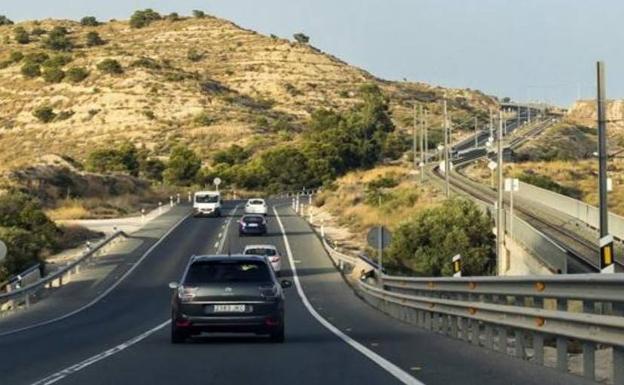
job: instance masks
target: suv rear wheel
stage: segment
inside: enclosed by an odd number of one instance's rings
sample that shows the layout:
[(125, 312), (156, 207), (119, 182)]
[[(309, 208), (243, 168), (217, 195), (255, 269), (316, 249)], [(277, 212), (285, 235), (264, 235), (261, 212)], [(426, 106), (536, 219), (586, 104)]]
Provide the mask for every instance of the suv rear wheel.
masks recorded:
[(188, 338), (188, 334), (186, 332), (179, 330), (180, 329), (175, 326), (175, 321), (172, 321), (171, 332), (171, 343), (175, 344), (179, 344), (184, 342)]
[(271, 342), (276, 343), (283, 343), (285, 340), (285, 330), (283, 322), (279, 329), (275, 331), (270, 334), (270, 338)]

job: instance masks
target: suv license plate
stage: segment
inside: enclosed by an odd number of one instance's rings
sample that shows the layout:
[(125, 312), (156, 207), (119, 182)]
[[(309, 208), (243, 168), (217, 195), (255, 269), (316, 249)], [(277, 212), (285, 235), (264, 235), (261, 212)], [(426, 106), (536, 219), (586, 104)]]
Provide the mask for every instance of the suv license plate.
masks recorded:
[(213, 309), (215, 313), (242, 313), (246, 311), (246, 306), (244, 305), (236, 305), (230, 304), (228, 305), (214, 305)]

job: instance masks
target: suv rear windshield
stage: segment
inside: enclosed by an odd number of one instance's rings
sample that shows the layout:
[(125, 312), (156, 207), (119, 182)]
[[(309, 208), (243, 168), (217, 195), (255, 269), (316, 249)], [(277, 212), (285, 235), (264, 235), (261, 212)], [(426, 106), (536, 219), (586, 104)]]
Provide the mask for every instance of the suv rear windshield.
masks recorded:
[(246, 223), (262, 223), (264, 222), (264, 218), (260, 216), (246, 216), (241, 220)]
[(252, 283), (265, 283), (271, 281), (271, 276), (266, 263), (259, 261), (199, 261), (192, 264), (190, 267), (185, 280), (185, 285), (197, 285), (215, 283), (241, 282)]
[(251, 200), (248, 202), (252, 205), (263, 205), (264, 203), (264, 201), (260, 200)]
[(245, 254), (249, 255), (270, 256), (274, 256), (276, 255), (276, 251), (275, 249), (267, 248), (252, 248), (245, 250)]
[(216, 203), (220, 200), (218, 195), (196, 195), (195, 198), (195, 202), (198, 203)]

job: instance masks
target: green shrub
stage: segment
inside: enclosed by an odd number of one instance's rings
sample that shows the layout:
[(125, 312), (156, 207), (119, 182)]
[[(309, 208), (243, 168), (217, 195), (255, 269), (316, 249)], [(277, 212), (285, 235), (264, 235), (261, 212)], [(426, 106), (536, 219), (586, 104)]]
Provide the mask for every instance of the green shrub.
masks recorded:
[(162, 68), (162, 65), (157, 61), (151, 58), (147, 57), (142, 57), (132, 62), (131, 66), (134, 67), (138, 67), (150, 69), (154, 70), (158, 70)]
[(173, 12), (166, 16), (167, 21), (175, 22), (181, 20), (181, 19), (178, 13), (174, 12)]
[(24, 57), (24, 56), (21, 52), (17, 51), (13, 51), (10, 55), (9, 60), (12, 63), (17, 63), (21, 61)]
[(195, 125), (200, 127), (203, 126), (209, 126), (213, 124), (216, 120), (207, 112), (205, 111), (200, 113), (194, 117), (193, 121)]
[(30, 43), (30, 37), (28, 33), (23, 27), (19, 26), (14, 29), (14, 38), (17, 43), (22, 44), (26, 44)]
[(461, 199), (452, 199), (444, 202), (442, 206), (423, 210), (417, 213), (412, 219), (401, 224), (394, 232), (392, 241), (388, 250), (384, 255), (384, 265), (392, 274), (430, 276), (448, 276), (452, 275), (451, 258), (457, 254), (461, 254), (464, 275), (483, 275), (492, 273), (494, 265), (494, 237), (491, 230), (492, 226), (491, 216), (483, 214), (475, 204), (469, 201)]
[(33, 116), (36, 117), (39, 121), (43, 123), (47, 123), (51, 122), (56, 118), (56, 114), (52, 108), (53, 107), (47, 106), (43, 106), (36, 108), (33, 112)]
[(130, 20), (130, 26), (133, 28), (142, 28), (147, 26), (154, 21), (161, 20), (161, 15), (151, 9), (146, 9), (144, 10), (139, 10), (135, 11)]
[(539, 174), (532, 172), (524, 171), (517, 177), (522, 181), (529, 184), (548, 190), (561, 194), (572, 197), (576, 199), (581, 199), (583, 193), (578, 189), (561, 185), (549, 177), (544, 175)]
[(105, 42), (96, 31), (91, 31), (87, 33), (86, 38), (86, 44), (89, 48), (90, 47), (100, 46), (105, 44)]
[(144, 110), (143, 113), (144, 116), (150, 120), (154, 120), (157, 118), (152, 110)]
[(48, 68), (44, 68), (43, 75), (44, 80), (49, 83), (58, 83), (62, 81), (65, 76), (65, 73), (61, 68), (57, 67), (46, 67)]
[(40, 27), (36, 27), (31, 30), (31, 35), (34, 36), (40, 36), (46, 34), (47, 32), (46, 30)]
[(205, 12), (200, 10), (193, 10), (192, 13), (193, 17), (198, 18), (205, 18), (206, 16)]
[(72, 83), (79, 83), (81, 82), (88, 77), (89, 73), (84, 67), (73, 67), (68, 69), (65, 75), (66, 75), (66, 79)]
[(83, 26), (99, 26), (100, 24), (94, 16), (85, 16), (80, 20), (80, 24)]
[(50, 58), (49, 55), (44, 52), (36, 52), (34, 53), (30, 53), (26, 55), (25, 54), (24, 61), (32, 63), (41, 64), (48, 60)]
[(192, 48), (190, 49), (189, 49), (187, 53), (187, 57), (190, 61), (194, 62), (198, 62), (202, 60), (204, 57), (204, 53), (197, 50), (198, 49)]
[(218, 151), (214, 154), (213, 159), (215, 163), (219, 163), (226, 164), (232, 166), (238, 164), (243, 164), (249, 159), (252, 152), (238, 145), (234, 144), (227, 149), (222, 150)]
[(43, 40), (43, 46), (49, 49), (59, 51), (71, 51), (73, 47), (72, 43), (68, 36), (68, 32), (66, 28), (57, 26), (52, 29), (48, 34), (47, 38)]
[(122, 67), (120, 63), (117, 61), (113, 59), (106, 59), (101, 62), (97, 64), (97, 69), (106, 74), (116, 75), (117, 74), (121, 74), (124, 72)]
[(172, 151), (166, 169), (163, 174), (164, 178), (168, 183), (176, 185), (189, 185), (195, 182), (201, 167), (201, 161), (197, 155), (190, 149), (181, 145), (177, 145)]
[(45, 68), (60, 68), (71, 62), (73, 59), (71, 55), (67, 54), (56, 54), (43, 62), (42, 65)]
[(66, 120), (72, 117), (75, 113), (73, 110), (65, 110), (67, 111), (62, 111), (57, 115), (56, 119), (57, 121), (61, 121)]
[(13, 25), (14, 23), (13, 21), (9, 19), (4, 15), (0, 15), (0, 26), (7, 25)]
[(138, 151), (133, 144), (126, 142), (121, 145), (117, 148), (98, 149), (93, 151), (88, 155), (85, 163), (85, 167), (88, 171), (101, 173), (120, 172), (127, 173), (131, 175), (138, 176), (140, 167), (140, 163)]
[(26, 62), (21, 68), (21, 74), (26, 77), (29, 78), (33, 78), (37, 77), (41, 75), (41, 69), (39, 64), (31, 62)]

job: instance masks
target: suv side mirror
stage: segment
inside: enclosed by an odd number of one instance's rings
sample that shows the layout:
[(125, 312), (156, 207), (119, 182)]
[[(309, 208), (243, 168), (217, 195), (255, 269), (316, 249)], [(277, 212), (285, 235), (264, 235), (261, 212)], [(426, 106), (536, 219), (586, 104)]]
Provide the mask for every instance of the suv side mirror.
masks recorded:
[(281, 280), (280, 283), (281, 287), (284, 288), (288, 288), (292, 287), (292, 281), (288, 280)]
[(168, 285), (170, 289), (174, 289), (174, 290), (178, 288), (179, 286), (180, 285), (176, 282), (170, 282)]

